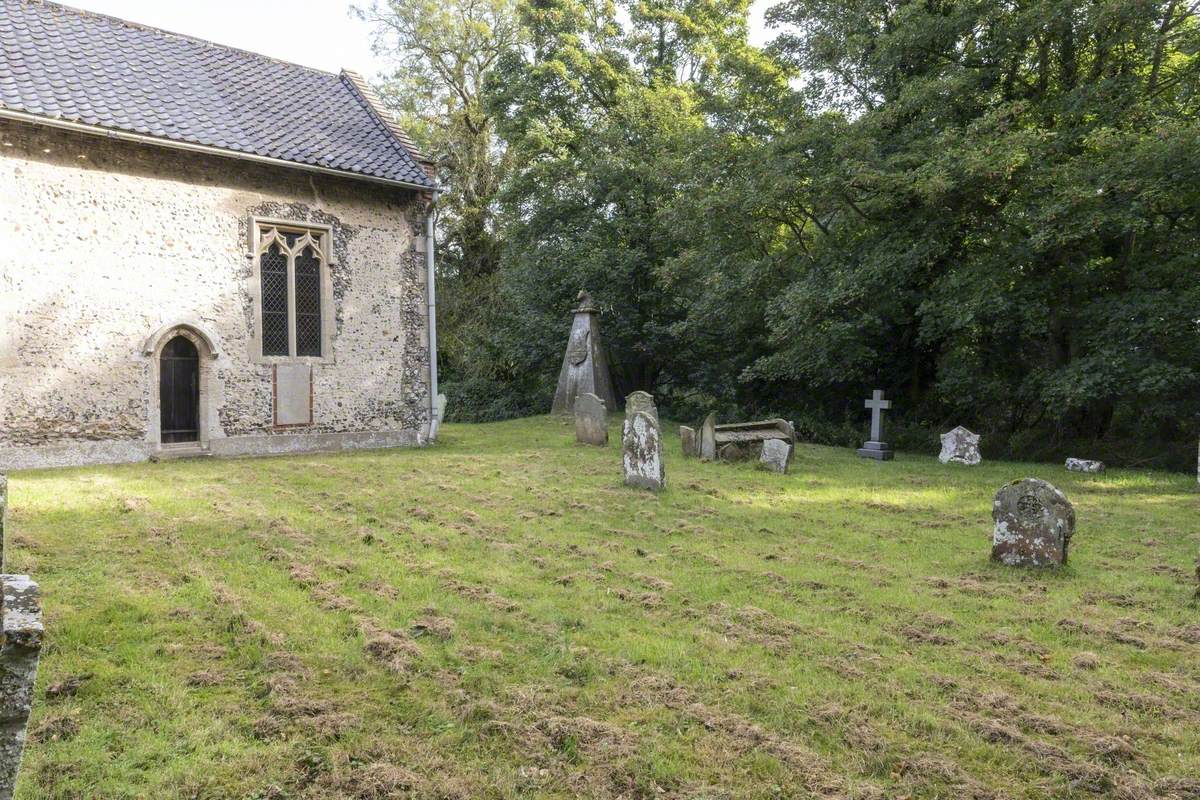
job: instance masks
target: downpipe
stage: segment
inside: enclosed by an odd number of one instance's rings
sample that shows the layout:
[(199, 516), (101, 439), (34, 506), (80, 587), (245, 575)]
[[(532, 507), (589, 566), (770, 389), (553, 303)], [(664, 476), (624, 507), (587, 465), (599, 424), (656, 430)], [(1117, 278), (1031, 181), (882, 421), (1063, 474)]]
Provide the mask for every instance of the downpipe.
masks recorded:
[(429, 441), (436, 441), (441, 420), (437, 418), (438, 374), (437, 353), (436, 296), (435, 244), (435, 216), (440, 192), (434, 191), (430, 208), (426, 218), (425, 244), (426, 250), (427, 287), (427, 315), (430, 373), (429, 402)]

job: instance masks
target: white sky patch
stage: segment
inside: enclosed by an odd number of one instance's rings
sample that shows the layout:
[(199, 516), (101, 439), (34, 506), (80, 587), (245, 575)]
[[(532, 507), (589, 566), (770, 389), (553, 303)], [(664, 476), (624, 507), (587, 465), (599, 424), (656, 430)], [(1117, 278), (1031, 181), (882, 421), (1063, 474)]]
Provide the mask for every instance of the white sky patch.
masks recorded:
[[(259, 53), (276, 58), (332, 72), (347, 68), (361, 73), (369, 79), (388, 71), (387, 61), (371, 53), (371, 28), (350, 15), (350, 3), (339, 0), (313, 0), (299, 4), (293, 0), (89, 0), (64, 0), (68, 5)], [(752, 8), (750, 40), (757, 45), (765, 44), (772, 36), (763, 26), (763, 12), (776, 1), (757, 0)], [(362, 0), (361, 5), (369, 5), (370, 0)]]

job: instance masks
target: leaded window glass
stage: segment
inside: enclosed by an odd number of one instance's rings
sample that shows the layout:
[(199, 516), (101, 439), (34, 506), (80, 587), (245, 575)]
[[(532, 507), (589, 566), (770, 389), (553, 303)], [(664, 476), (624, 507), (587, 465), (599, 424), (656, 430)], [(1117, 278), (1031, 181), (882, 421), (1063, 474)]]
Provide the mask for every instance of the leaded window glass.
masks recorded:
[(259, 261), (261, 284), (261, 305), (262, 355), (274, 357), (322, 357), (323, 331), (322, 297), (325, 233), (321, 231), (265, 226), (259, 229)]
[(295, 258), (296, 345), (297, 356), (321, 356), (321, 285), (320, 262), (313, 248), (309, 245)]
[(260, 267), (262, 287), (262, 336), (263, 356), (289, 356), (288, 309), (288, 259), (277, 244), (272, 244), (267, 251), (262, 254)]

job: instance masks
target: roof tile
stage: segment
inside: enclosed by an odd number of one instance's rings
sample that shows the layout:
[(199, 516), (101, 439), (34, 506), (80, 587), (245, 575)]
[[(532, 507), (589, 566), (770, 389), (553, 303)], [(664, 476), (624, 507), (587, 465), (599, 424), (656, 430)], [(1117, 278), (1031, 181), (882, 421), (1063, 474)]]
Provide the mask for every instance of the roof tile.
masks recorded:
[(368, 177), (432, 187), (432, 179), (415, 157), (415, 148), (386, 112), (382, 112), (360, 78), (351, 72), (338, 75), (40, 0), (0, 0), (0, 107), (155, 137), (283, 160), (301, 165), (331, 168)]

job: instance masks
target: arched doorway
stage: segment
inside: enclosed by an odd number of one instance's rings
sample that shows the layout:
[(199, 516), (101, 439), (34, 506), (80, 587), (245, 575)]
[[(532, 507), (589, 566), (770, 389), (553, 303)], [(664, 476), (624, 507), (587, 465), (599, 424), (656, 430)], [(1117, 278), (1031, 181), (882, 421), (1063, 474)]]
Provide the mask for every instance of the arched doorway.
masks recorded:
[(162, 444), (198, 442), (200, 437), (200, 383), (199, 354), (196, 346), (187, 336), (177, 335), (162, 348), (159, 365), (160, 419), (160, 440)]

